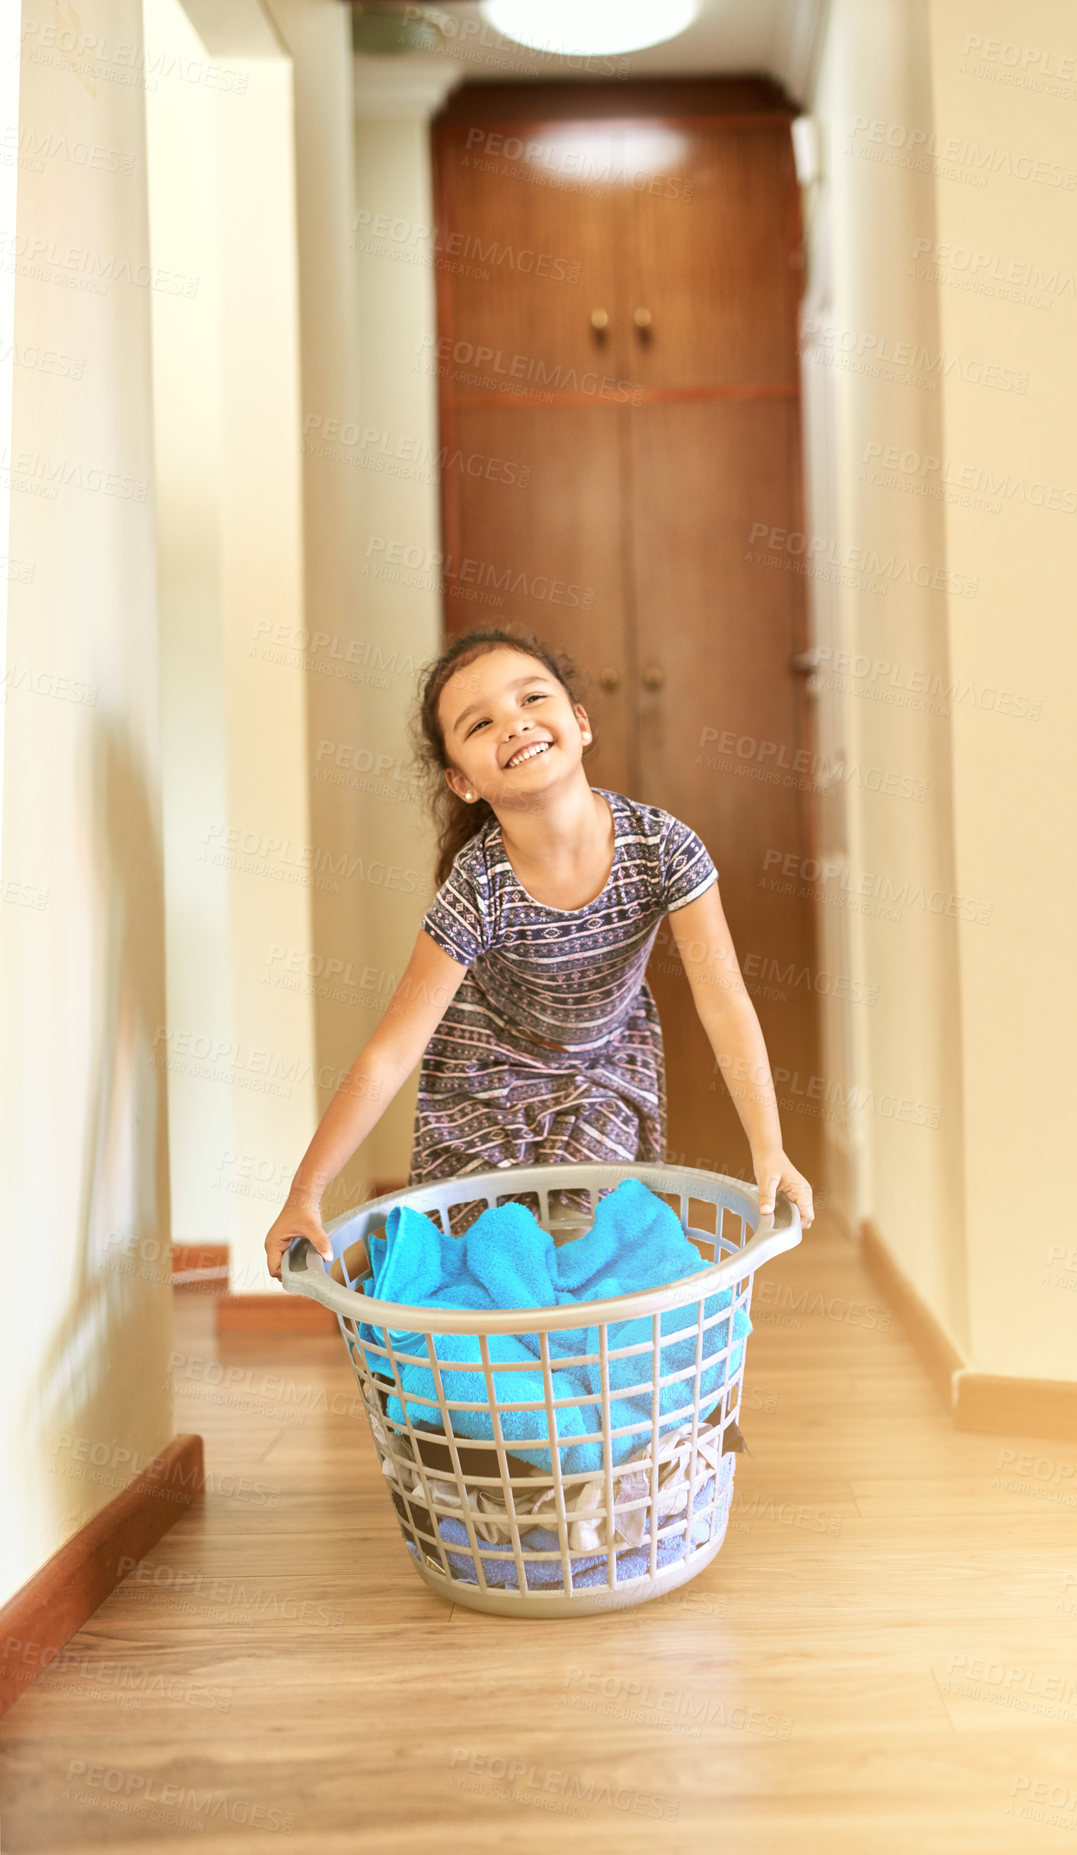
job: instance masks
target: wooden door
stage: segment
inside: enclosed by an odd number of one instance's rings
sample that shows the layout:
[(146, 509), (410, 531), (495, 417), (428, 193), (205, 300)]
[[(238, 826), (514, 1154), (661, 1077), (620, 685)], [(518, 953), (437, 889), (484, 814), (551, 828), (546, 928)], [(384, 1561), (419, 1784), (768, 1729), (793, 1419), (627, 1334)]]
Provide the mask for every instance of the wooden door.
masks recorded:
[[(811, 904), (759, 886), (767, 851), (810, 853), (809, 782), (785, 772), (810, 744), (802, 686), (789, 661), (804, 644), (803, 584), (796, 574), (758, 566), (750, 537), (758, 524), (795, 530), (800, 503), (795, 324), (798, 224), (786, 105), (767, 86), (468, 86), (454, 95), (434, 135), (438, 223), (439, 364), (447, 632), (508, 618), (523, 621), (580, 665), (598, 749), (587, 765), (591, 781), (666, 808), (701, 833), (719, 868), (723, 900), (775, 1068), (806, 1079), (817, 1072)], [(670, 1159), (750, 1176), (749, 1149), (698, 1019), (665, 923), (648, 971), (665, 1029)], [(819, 1152), (811, 1129), (783, 1102), (783, 1130), (795, 1161), (811, 1172)]]
[[(765, 887), (766, 852), (807, 854), (810, 836), (810, 711), (792, 661), (804, 639), (803, 581), (796, 573), (757, 565), (767, 552), (752, 542), (760, 527), (796, 532), (800, 514), (796, 323), (799, 245), (796, 186), (787, 122), (774, 116), (677, 120), (664, 125), (663, 187), (634, 188), (626, 197), (620, 280), (632, 353), (624, 362), (644, 391), (623, 422), (637, 686), (637, 790), (698, 829), (718, 864), (723, 903), (775, 1068), (789, 1072), (792, 1091), (779, 1084), (786, 1138), (805, 1170), (818, 1161), (817, 1125), (805, 1130), (795, 1104), (817, 1067), (814, 995), (814, 926), (810, 903)], [(742, 1131), (695, 1012), (669, 933), (663, 931), (649, 974), (664, 1022), (678, 1026), (667, 1047), (671, 1148), (718, 1171), (743, 1170), (748, 1154)], [(632, 131), (642, 160), (652, 125)]]
[(614, 190), (592, 178), (613, 170), (620, 129), (599, 121), (519, 124), (512, 118), (484, 120), (491, 86), (469, 86), (468, 108), (448, 112), (435, 129), (435, 188), (438, 207), (438, 366), (441, 437), (443, 542), (448, 558), (445, 619), (448, 635), (510, 618), (535, 630), (553, 649), (570, 653), (582, 675), (583, 698), (596, 727), (587, 769), (593, 784), (631, 791), (636, 771), (623, 693), (633, 674), (626, 661), (622, 459), (616, 414), (627, 402), (613, 369), (611, 334), (601, 317), (616, 295), (617, 220), (609, 209)]
[(798, 254), (797, 195), (787, 117), (773, 111), (769, 116), (676, 120), (660, 125), (639, 125), (627, 133), (626, 157), (634, 174), (645, 161), (649, 138), (655, 142), (651, 160), (662, 164), (652, 186), (632, 186), (624, 195), (625, 224), (620, 238), (624, 323), (633, 347), (627, 364), (644, 388), (683, 398), (710, 390), (726, 396), (735, 390), (752, 397), (795, 394), (797, 386), (796, 327), (797, 273), (789, 258)]
[[(815, 1071), (815, 992), (803, 977), (814, 970), (812, 914), (801, 898), (772, 893), (766, 882), (767, 852), (806, 854), (810, 823), (808, 779), (791, 769), (806, 766), (807, 713), (801, 683), (788, 666), (800, 638), (800, 584), (795, 575), (758, 569), (747, 558), (746, 537), (756, 519), (794, 527), (796, 408), (788, 398), (712, 400), (644, 406), (629, 421), (633, 465), (631, 556), (636, 613), (638, 795), (678, 815), (702, 835), (717, 865), (724, 909), (774, 1066), (801, 1079), (778, 1093), (792, 1103)], [(726, 1172), (742, 1170), (748, 1156), (742, 1130), (691, 1001), (668, 926), (662, 926), (648, 973), (663, 1023), (678, 1027), (666, 1043), (670, 1144), (687, 1162)], [(813, 1134), (805, 1137), (795, 1107), (781, 1112), (786, 1141), (804, 1170), (817, 1160)]]
[[(547, 123), (515, 133), (518, 125), (476, 125), (466, 107), (444, 116), (436, 132), (439, 219), (436, 264), (445, 306), (451, 307), (453, 341), (473, 345), (473, 379), (457, 382), (465, 390), (494, 392), (500, 400), (580, 389), (580, 377), (594, 366), (596, 356), (590, 313), (595, 306), (611, 306), (615, 287), (617, 225), (609, 210), (610, 189), (574, 179), (577, 174), (601, 172), (616, 161), (617, 129), (602, 123)], [(512, 159), (519, 144), (541, 151), (541, 159)]]
[(617, 422), (614, 409), (560, 403), (552, 406), (481, 404), (465, 396), (453, 411), (453, 445), (467, 459), (494, 459), (527, 473), (522, 486), (489, 484), (484, 475), (462, 473), (453, 488), (457, 536), (445, 585), (449, 633), (512, 619), (528, 626), (555, 650), (566, 651), (583, 672), (582, 698), (595, 725), (595, 747), (586, 764), (592, 783), (627, 793), (636, 777), (629, 713), (622, 696), (634, 673), (627, 661), (624, 627), (626, 560), (621, 537), (623, 499)]

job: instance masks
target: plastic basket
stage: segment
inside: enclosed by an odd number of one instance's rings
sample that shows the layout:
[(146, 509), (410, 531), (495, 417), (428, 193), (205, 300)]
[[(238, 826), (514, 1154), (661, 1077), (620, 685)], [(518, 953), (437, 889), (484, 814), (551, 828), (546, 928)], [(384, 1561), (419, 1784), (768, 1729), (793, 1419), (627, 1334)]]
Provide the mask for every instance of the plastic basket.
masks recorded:
[[(732, 1499), (736, 1430), (748, 1337), (737, 1338), (737, 1310), (749, 1311), (754, 1270), (801, 1241), (800, 1213), (782, 1193), (772, 1214), (760, 1219), (757, 1190), (736, 1179), (683, 1167), (569, 1164), (495, 1169), (430, 1183), (369, 1201), (328, 1225), (339, 1282), (309, 1242), (299, 1239), (282, 1261), (283, 1287), (320, 1301), (337, 1315), (402, 1532), (419, 1575), (440, 1597), (491, 1614), (564, 1617), (634, 1605), (684, 1584), (713, 1560), (724, 1539)], [(558, 1244), (589, 1230), (596, 1201), (628, 1177), (638, 1179), (671, 1206), (707, 1266), (662, 1287), (602, 1301), (488, 1312), (407, 1307), (373, 1298), (367, 1243), (396, 1205), (408, 1205), (452, 1232), (467, 1213), (523, 1197)], [(501, 1336), (525, 1339), (534, 1354), (532, 1369), (502, 1360)], [(459, 1336), (477, 1336), (479, 1359), (461, 1364)], [(563, 1436), (568, 1413), (581, 1409), (592, 1427)], [(520, 1424), (531, 1427), (527, 1447), (513, 1433)], [(558, 1198), (579, 1207), (559, 1216)]]

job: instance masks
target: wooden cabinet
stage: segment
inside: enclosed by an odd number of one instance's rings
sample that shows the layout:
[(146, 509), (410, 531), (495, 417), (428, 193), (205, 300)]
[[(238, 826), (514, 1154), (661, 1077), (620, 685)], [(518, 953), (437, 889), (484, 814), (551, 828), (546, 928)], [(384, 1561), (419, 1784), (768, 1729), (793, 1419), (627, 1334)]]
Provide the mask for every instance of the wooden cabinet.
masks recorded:
[[(787, 102), (761, 79), (657, 84), (463, 86), (434, 125), (440, 410), (447, 633), (510, 619), (527, 625), (578, 663), (597, 744), (586, 765), (592, 782), (667, 808), (701, 833), (719, 868), (722, 898), (775, 1067), (787, 1149), (805, 1171), (818, 1166), (817, 1121), (795, 1111), (818, 1065), (813, 910), (807, 883), (772, 889), (774, 857), (808, 859), (811, 849), (811, 711), (791, 659), (804, 648), (804, 589), (798, 560), (758, 545), (772, 528), (796, 532), (801, 511), (796, 334), (800, 232)], [(666, 1037), (670, 1159), (748, 1174), (749, 1150), (698, 1020), (668, 928), (662, 927), (649, 970)]]

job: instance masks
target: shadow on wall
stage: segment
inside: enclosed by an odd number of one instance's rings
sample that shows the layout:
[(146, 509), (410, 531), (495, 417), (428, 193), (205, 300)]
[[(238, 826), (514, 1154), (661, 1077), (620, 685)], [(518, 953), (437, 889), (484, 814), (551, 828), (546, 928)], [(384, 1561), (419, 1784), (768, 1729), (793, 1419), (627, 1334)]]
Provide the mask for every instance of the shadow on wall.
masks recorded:
[[(37, 1517), (37, 1538), (67, 1538), (126, 1486), (172, 1437), (171, 1397), (166, 1378), (172, 1319), (167, 1128), (167, 1080), (159, 1032), (165, 1023), (163, 879), (159, 828), (146, 775), (125, 732), (104, 718), (94, 727), (92, 789), (86, 796), (92, 854), (83, 919), (66, 922), (62, 947), (92, 973), (85, 1076), (74, 1083), (85, 1106), (79, 1154), (79, 1129), (56, 1122), (51, 1130), (56, 1166), (82, 1165), (76, 1249), (67, 1281), (54, 1277), (54, 1325), (37, 1373), (27, 1384), (20, 1428), (26, 1452), (26, 1486), (43, 1474), (55, 1477), (52, 1521)], [(73, 1058), (67, 1046), (58, 1046), (52, 1054), (55, 1074)], [(74, 937), (92, 944), (83, 963)]]

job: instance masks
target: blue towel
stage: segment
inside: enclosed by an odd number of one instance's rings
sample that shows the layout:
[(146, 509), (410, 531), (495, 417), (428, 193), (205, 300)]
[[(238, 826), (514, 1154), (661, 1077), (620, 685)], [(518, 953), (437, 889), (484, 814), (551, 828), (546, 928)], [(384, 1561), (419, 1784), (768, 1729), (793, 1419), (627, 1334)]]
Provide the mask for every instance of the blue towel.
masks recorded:
[[(638, 1180), (629, 1178), (598, 1201), (592, 1230), (559, 1248), (520, 1203), (488, 1208), (460, 1238), (447, 1237), (432, 1220), (404, 1205), (393, 1208), (382, 1236), (369, 1240), (374, 1296), (400, 1304), (457, 1309), (531, 1308), (597, 1300), (669, 1284), (708, 1267), (683, 1231), (675, 1212)], [(600, 1362), (557, 1366), (559, 1361), (599, 1351), (598, 1327), (593, 1325), (548, 1334), (554, 1397), (571, 1400), (556, 1412), (563, 1474), (596, 1473), (605, 1468), (601, 1440), (573, 1441), (602, 1429)], [(517, 1363), (528, 1369), (492, 1374), (504, 1442), (514, 1455), (552, 1474), (551, 1454), (548, 1434), (538, 1334), (522, 1332), (488, 1338), (491, 1366)], [(653, 1320), (646, 1316), (609, 1323), (608, 1348), (642, 1344), (647, 1350), (609, 1361), (611, 1429), (626, 1428), (612, 1439), (611, 1458), (616, 1465), (650, 1442), (652, 1434)], [(447, 1403), (487, 1401), (487, 1387), (482, 1372), (454, 1371), (453, 1365), (482, 1364), (477, 1335), (436, 1335), (433, 1340)], [(734, 1312), (730, 1358), (718, 1357), (730, 1343), (729, 1320), (718, 1320), (703, 1332), (700, 1395), (710, 1401), (740, 1364), (751, 1321), (740, 1306)], [(660, 1374), (695, 1370), (697, 1337), (695, 1307), (662, 1313)], [(397, 1364), (411, 1422), (437, 1422), (436, 1389), (428, 1364)], [(659, 1388), (659, 1433), (691, 1420), (694, 1380), (690, 1376)], [(466, 1438), (494, 1440), (490, 1411), (451, 1408), (453, 1431)], [(392, 1379), (380, 1328), (359, 1324), (368, 1369)], [(427, 1338), (419, 1332), (389, 1330), (394, 1350), (427, 1357)], [(705, 1317), (716, 1316), (731, 1306), (730, 1290), (706, 1298)], [(397, 1425), (405, 1422), (402, 1401), (393, 1394), (386, 1413)], [(512, 1408), (532, 1401), (538, 1409)]]

